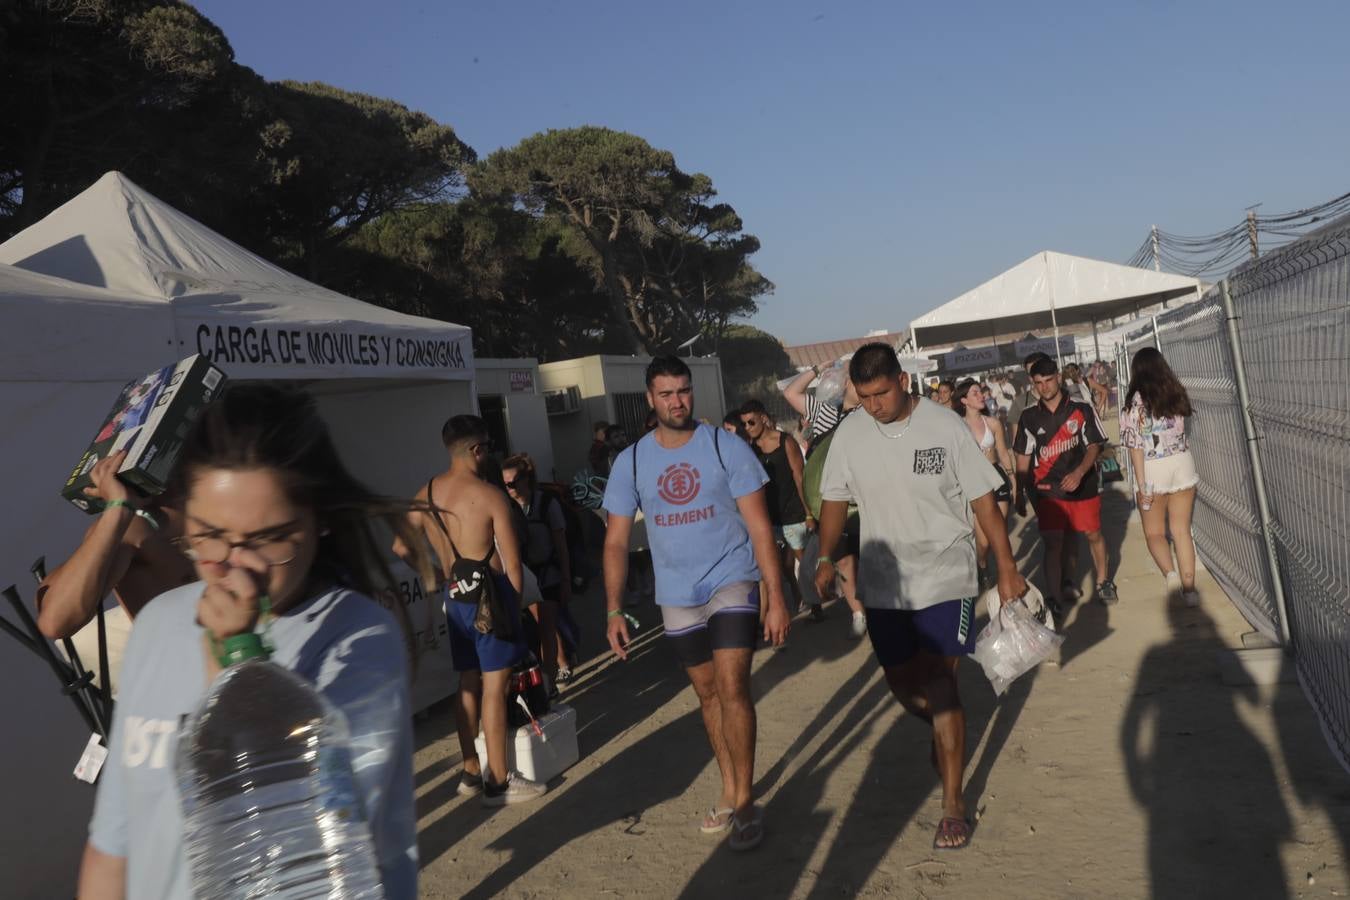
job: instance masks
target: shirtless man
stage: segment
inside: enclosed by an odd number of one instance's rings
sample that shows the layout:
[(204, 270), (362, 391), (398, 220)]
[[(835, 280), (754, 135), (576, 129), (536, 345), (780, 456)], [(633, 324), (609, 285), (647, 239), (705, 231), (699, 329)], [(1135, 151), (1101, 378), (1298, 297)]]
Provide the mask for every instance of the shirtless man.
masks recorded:
[[(425, 511), (410, 512), (408, 521), (423, 532), (439, 558), (446, 591), (446, 609), (453, 665), (460, 678), (454, 714), (465, 767), (457, 791), (462, 795), (480, 794), (483, 806), (500, 806), (533, 800), (545, 793), (545, 787), (507, 769), (507, 704), (511, 669), (526, 653), (519, 622), (519, 599), (522, 587), (522, 565), (519, 541), (512, 525), (511, 502), (504, 492), (482, 480), (478, 472), (491, 444), (484, 421), (477, 416), (459, 415), (447, 420), (441, 435), (450, 457), (450, 468), (433, 478), (414, 498)], [(491, 578), (506, 613), (516, 628), (511, 640), (475, 631), (476, 596), (482, 588), (475, 576), (481, 572)], [(474, 744), (481, 723), (488, 755), (485, 771)], [(393, 552), (407, 560), (409, 548), (396, 539)]]
[[(90, 472), (93, 486), (84, 490), (87, 496), (105, 505), (70, 558), (46, 576), (37, 590), (38, 627), (51, 641), (73, 636), (93, 619), (108, 593), (114, 593), (128, 617), (133, 619), (152, 598), (196, 579), (193, 565), (171, 541), (182, 529), (181, 513), (172, 506), (137, 496), (115, 475), (127, 454), (120, 452), (98, 462)], [(120, 658), (120, 649), (114, 636), (120, 630), (112, 627), (109, 658)], [(82, 657), (94, 658), (84, 652), (77, 638), (76, 645)]]

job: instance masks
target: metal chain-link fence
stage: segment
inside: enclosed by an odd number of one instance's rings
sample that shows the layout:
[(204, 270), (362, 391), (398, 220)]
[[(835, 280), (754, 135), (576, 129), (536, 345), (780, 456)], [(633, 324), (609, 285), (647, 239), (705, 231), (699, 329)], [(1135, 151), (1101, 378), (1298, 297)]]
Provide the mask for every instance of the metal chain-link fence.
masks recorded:
[[(1189, 423), (1192, 453), (1201, 476), (1192, 531), (1207, 566), (1249, 621), (1260, 631), (1278, 642), (1286, 625), (1298, 675), (1338, 757), (1350, 769), (1350, 220), (1348, 216), (1270, 255), (1246, 264), (1197, 302), (1157, 317), (1155, 326), (1129, 335), (1122, 349), (1122, 361), (1155, 340), (1189, 393), (1197, 412)], [(1232, 311), (1244, 369), (1252, 442), (1244, 422), (1228, 309)], [(1288, 621), (1281, 624), (1276, 585), (1283, 591)], [(1258, 487), (1252, 452), (1258, 453), (1265, 484)], [(1265, 499), (1268, 521), (1263, 531), (1260, 499)], [(1226, 288), (1232, 304), (1226, 309), (1223, 293)]]
[(1350, 453), (1350, 222), (1347, 218), (1240, 269), (1228, 280), (1245, 355), (1251, 402), (1250, 410), (1262, 451), (1275, 540), (1287, 601), (1290, 633), (1300, 678), (1343, 762), (1350, 758), (1350, 486), (1347, 481)]

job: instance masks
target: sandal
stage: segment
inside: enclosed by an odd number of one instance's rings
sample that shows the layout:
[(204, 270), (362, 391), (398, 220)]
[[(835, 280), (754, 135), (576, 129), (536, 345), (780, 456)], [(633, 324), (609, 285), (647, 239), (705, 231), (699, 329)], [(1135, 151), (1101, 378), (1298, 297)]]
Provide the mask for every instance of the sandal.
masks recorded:
[(943, 817), (939, 823), (934, 838), (933, 849), (939, 851), (958, 850), (963, 849), (969, 845), (973, 834), (973, 828), (970, 820), (956, 817)]
[(742, 821), (733, 814), (730, 820), (731, 835), (728, 841), (728, 845), (732, 851), (747, 851), (759, 845), (764, 836), (763, 817), (759, 810), (755, 810), (752, 818), (747, 821)]
[(712, 807), (707, 812), (700, 827), (702, 833), (712, 835), (720, 835), (731, 829), (734, 812), (734, 808), (722, 808)]

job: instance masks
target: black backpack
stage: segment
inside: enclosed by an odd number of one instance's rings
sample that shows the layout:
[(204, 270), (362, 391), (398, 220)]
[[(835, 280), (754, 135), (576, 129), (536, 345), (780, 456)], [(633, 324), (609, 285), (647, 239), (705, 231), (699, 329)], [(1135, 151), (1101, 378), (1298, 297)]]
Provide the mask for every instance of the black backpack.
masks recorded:
[(538, 511), (541, 520), (547, 521), (548, 510), (553, 502), (558, 504), (564, 520), (567, 549), (574, 590), (584, 590), (589, 581), (596, 573), (591, 551), (593, 542), (587, 539), (588, 533), (582, 520), (583, 514), (594, 524), (599, 525), (600, 539), (595, 544), (597, 551), (603, 543), (603, 525), (599, 517), (582, 511), (571, 502), (565, 486), (547, 483), (539, 486), (543, 500)]

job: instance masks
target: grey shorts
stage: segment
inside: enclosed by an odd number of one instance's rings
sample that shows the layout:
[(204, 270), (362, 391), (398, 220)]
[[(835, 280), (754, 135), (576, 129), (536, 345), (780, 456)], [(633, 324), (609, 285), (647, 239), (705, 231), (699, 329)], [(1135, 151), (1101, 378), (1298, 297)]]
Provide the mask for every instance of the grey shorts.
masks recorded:
[(675, 606), (661, 606), (665, 635), (670, 638), (682, 665), (688, 668), (709, 662), (715, 649), (754, 649), (758, 633), (759, 611), (759, 586), (757, 582), (734, 582), (717, 589), (706, 604), (691, 607)]

